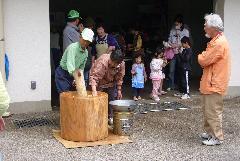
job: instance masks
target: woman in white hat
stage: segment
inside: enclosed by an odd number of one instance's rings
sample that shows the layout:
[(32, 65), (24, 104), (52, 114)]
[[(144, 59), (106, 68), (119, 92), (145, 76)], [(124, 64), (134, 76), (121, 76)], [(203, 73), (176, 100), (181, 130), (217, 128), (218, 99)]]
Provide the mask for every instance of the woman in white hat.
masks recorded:
[(88, 51), (87, 48), (92, 41), (94, 36), (94, 32), (90, 29), (89, 28), (85, 28), (82, 32), (80, 37), (80, 41), (72, 44), (68, 46), (64, 53), (60, 63), (60, 66), (56, 69), (55, 74), (55, 80), (57, 89), (59, 93), (70, 91), (74, 89), (73, 86), (74, 78), (73, 76), (74, 72), (78, 71), (78, 75), (81, 76), (81, 74), (78, 69), (84, 70), (84, 69), (88, 55)]

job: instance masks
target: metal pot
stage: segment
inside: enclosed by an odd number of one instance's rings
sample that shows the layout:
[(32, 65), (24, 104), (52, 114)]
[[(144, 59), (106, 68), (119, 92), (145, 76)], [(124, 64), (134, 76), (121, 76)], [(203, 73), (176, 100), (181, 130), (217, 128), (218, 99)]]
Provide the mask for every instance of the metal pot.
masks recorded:
[(131, 112), (114, 112), (113, 121), (113, 130), (114, 134), (122, 136), (130, 135), (132, 124), (133, 126), (133, 113)]
[(131, 112), (135, 110), (136, 106), (136, 102), (132, 100), (116, 100), (114, 101), (110, 101), (109, 103), (112, 107), (113, 111), (120, 112)]

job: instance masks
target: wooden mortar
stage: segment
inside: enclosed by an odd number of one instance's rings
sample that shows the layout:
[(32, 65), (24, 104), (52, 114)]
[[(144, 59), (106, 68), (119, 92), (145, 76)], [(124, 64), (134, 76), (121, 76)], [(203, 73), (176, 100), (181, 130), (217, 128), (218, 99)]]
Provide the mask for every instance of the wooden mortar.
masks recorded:
[(96, 141), (106, 138), (108, 135), (108, 95), (103, 92), (98, 92), (98, 96), (94, 97), (91, 94), (91, 92), (88, 92), (88, 96), (78, 96), (77, 92), (65, 92), (60, 95), (60, 117), (61, 137), (66, 140), (83, 142)]

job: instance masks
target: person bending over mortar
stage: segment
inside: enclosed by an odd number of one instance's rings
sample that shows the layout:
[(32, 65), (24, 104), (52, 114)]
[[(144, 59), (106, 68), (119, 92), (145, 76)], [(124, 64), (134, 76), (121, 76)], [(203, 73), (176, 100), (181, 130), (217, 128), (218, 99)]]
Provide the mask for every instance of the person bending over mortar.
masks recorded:
[[(97, 89), (104, 92), (108, 93), (109, 97), (109, 101), (111, 101), (115, 100), (114, 91), (114, 82), (116, 82), (117, 88), (117, 99), (121, 99), (122, 97), (122, 88), (123, 78), (125, 74), (125, 63), (123, 60), (124, 57), (122, 52), (120, 51), (122, 50), (116, 50), (109, 54), (104, 54), (99, 57), (96, 61), (92, 67), (90, 71), (90, 78), (89, 83), (92, 88), (92, 94), (93, 96), (97, 96)], [(109, 108), (109, 119), (113, 118), (112, 117), (113, 112), (111, 108)]]

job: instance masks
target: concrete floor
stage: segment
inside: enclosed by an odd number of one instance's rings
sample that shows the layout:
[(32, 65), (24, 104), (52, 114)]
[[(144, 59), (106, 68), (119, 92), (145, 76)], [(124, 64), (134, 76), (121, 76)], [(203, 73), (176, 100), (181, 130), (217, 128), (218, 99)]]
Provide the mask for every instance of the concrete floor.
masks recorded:
[[(28, 114), (14, 115), (10, 118), (6, 118), (7, 127), (5, 131), (0, 133), (0, 152), (3, 156), (5, 161), (78, 161), (100, 160), (104, 161), (111, 160), (116, 161), (139, 160), (143, 161), (166, 160), (187, 160), (232, 161), (240, 160), (240, 136), (239, 138), (240, 130), (240, 98), (232, 98), (225, 100), (224, 120), (223, 125), (225, 133), (225, 141), (222, 145), (214, 147), (207, 147), (202, 145), (198, 136), (202, 131), (202, 115), (200, 107), (200, 101), (199, 96), (195, 95), (191, 100), (181, 102), (192, 107), (192, 109), (181, 111), (173, 111), (154, 113), (150, 113), (146, 115), (135, 115), (133, 131), (131, 137), (134, 142), (130, 144), (114, 145), (84, 148), (70, 149), (66, 149), (57, 141), (52, 137), (51, 130), (59, 128), (58, 124), (40, 127), (16, 129), (11, 121), (16, 118), (26, 118), (30, 116), (46, 116), (58, 122), (59, 116), (58, 112), (51, 112), (32, 114)], [(168, 100), (169, 96), (161, 100)]]

